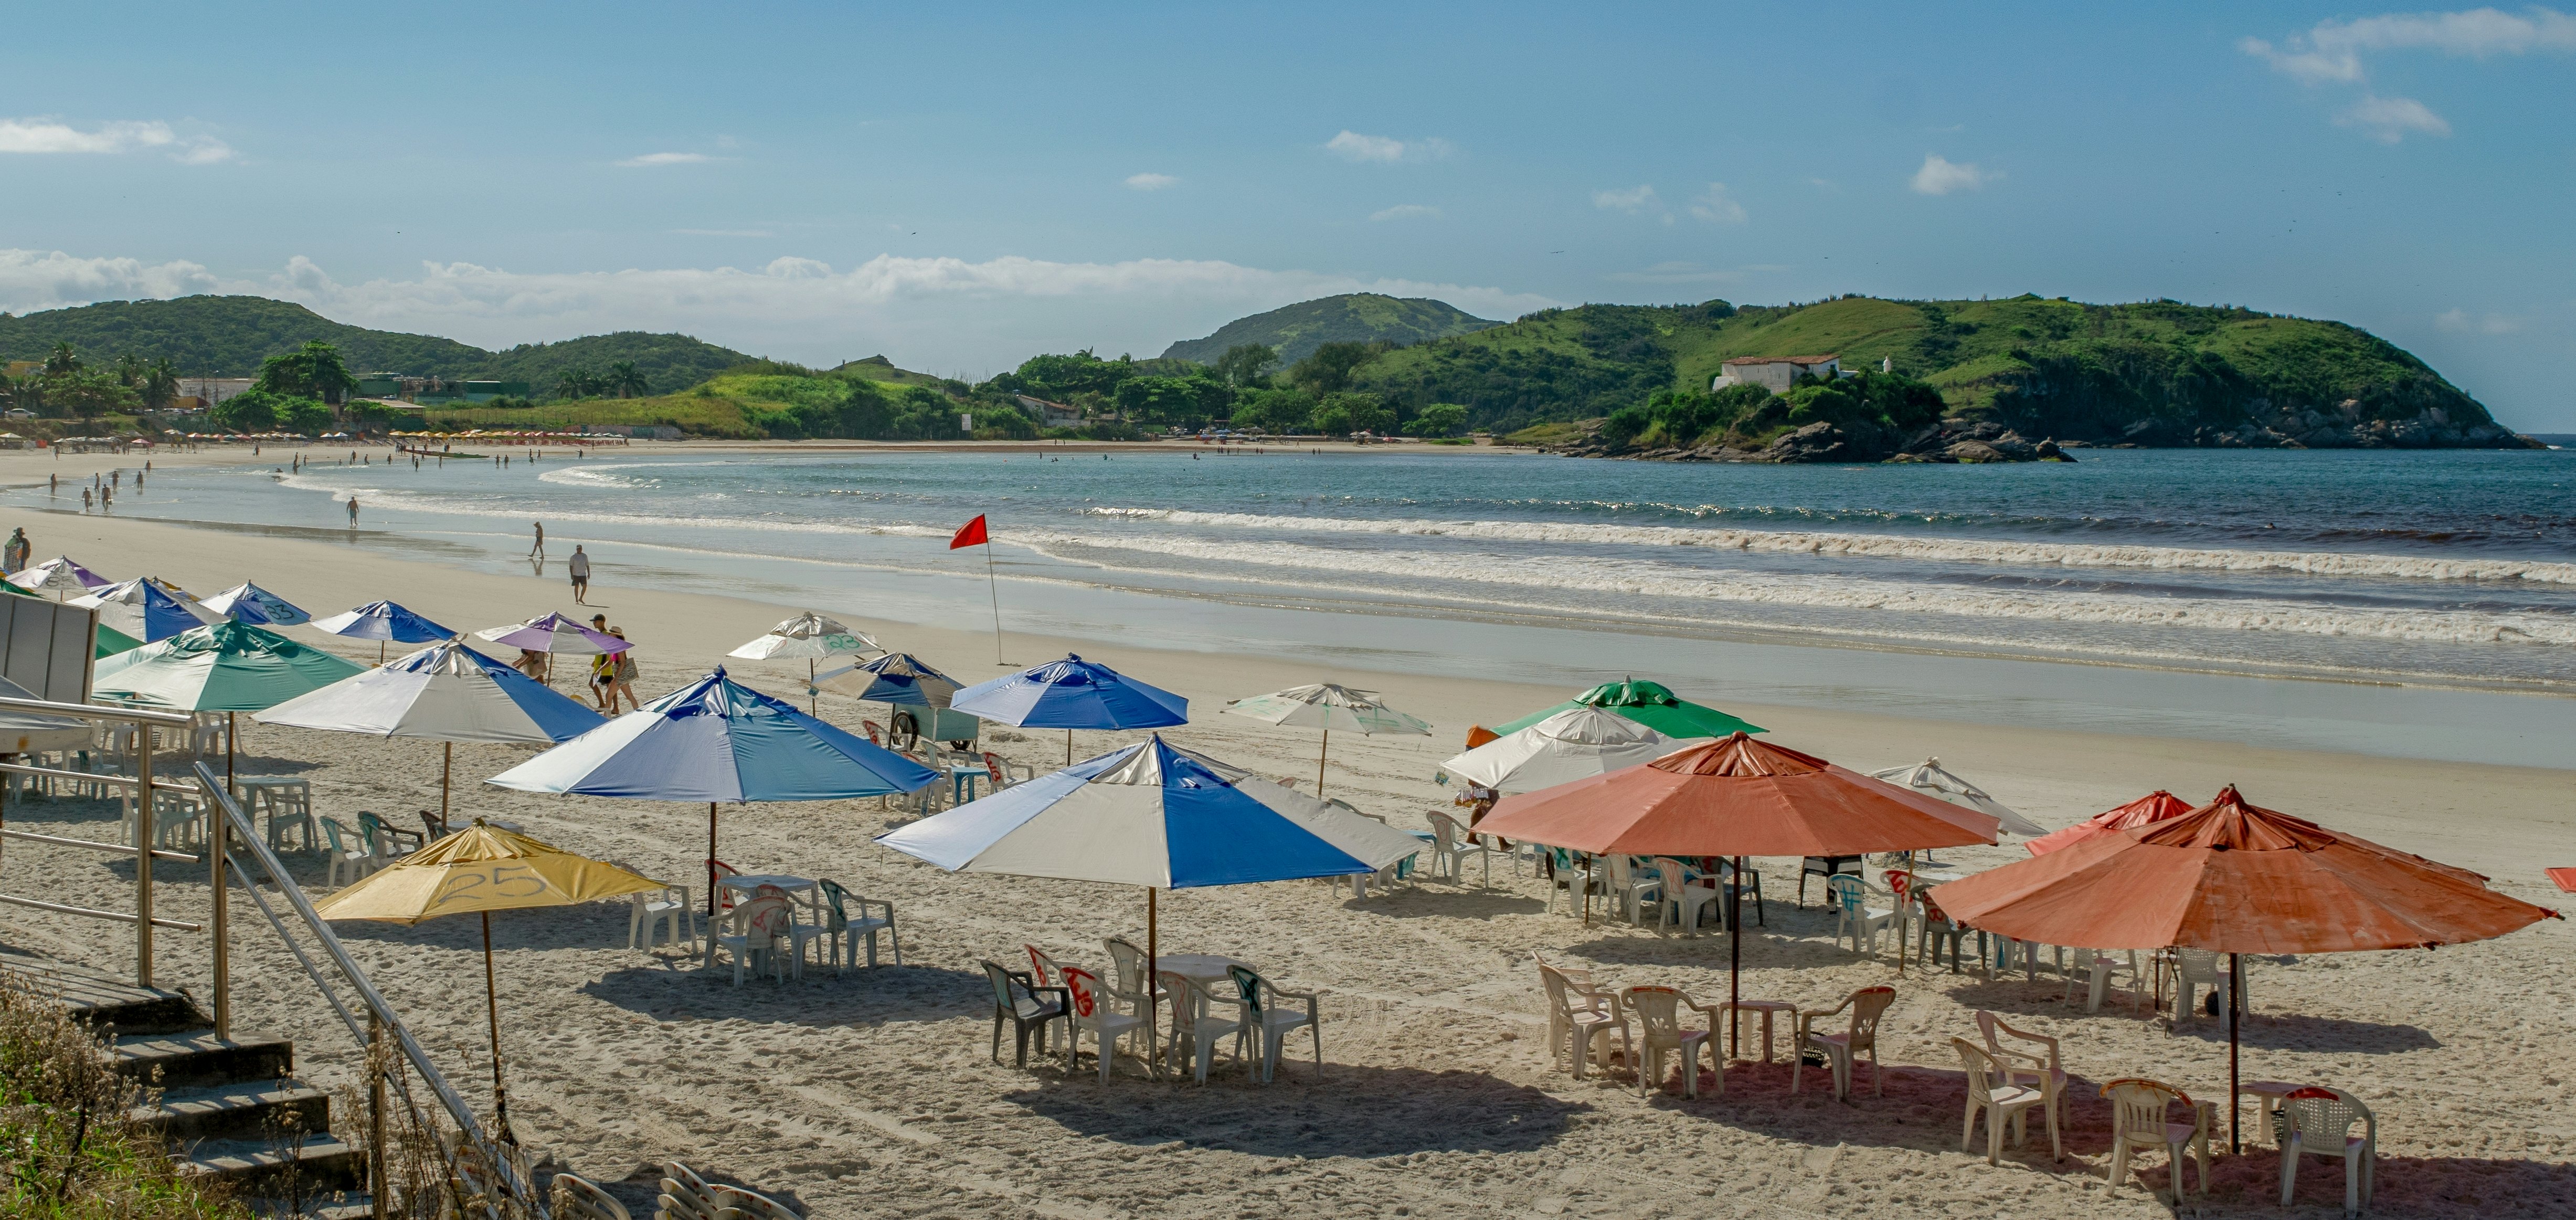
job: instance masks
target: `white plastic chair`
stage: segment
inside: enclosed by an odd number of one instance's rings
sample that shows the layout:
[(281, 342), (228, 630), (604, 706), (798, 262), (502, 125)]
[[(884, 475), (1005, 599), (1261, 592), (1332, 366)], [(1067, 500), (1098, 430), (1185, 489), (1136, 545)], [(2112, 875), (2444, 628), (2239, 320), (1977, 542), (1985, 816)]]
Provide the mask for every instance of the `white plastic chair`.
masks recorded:
[[(2345, 1215), (2356, 1216), (2368, 1206), (2375, 1187), (2376, 1118), (2365, 1104), (2343, 1091), (2313, 1086), (2287, 1094), (2279, 1114), (2282, 1125), (2280, 1151), (2283, 1207), (2291, 1204), (2298, 1165), (2306, 1156), (2342, 1157), (2345, 1167)], [(2356, 1123), (2363, 1129), (2360, 1135), (2351, 1134)]]
[(785, 981), (791, 956), (782, 953), (781, 941), (788, 938), (794, 925), (792, 902), (777, 894), (762, 894), (742, 902), (722, 916), (711, 945), (731, 955), (734, 971), (734, 986), (742, 985), (746, 965), (756, 973), (764, 966), (780, 982)]
[(318, 834), (310, 807), (309, 791), (301, 786), (278, 785), (261, 785), (250, 789), (252, 812), (255, 817), (264, 805), (266, 812), (266, 835), (272, 848), (279, 851), (288, 850), (286, 838), (288, 831), (300, 831), (304, 850), (314, 850), (318, 845)]
[(558, 1173), (551, 1179), (554, 1195), (554, 1215), (570, 1220), (631, 1220), (630, 1214), (623, 1204), (593, 1183), (569, 1173)]
[[(1219, 995), (1197, 980), (1176, 973), (1163, 972), (1157, 977), (1163, 991), (1172, 998), (1173, 1020), (1168, 1055), (1176, 1067), (1186, 1055), (1194, 1060), (1197, 1083), (1205, 1086), (1219, 1040), (1234, 1035), (1233, 1055), (1251, 1071), (1253, 1065), (1245, 1054), (1244, 1042), (1251, 1032), (1240, 993), (1233, 996)], [(1232, 1017), (1219, 1016), (1215, 1010), (1221, 1005), (1231, 1005), (1236, 1011)], [(1225, 985), (1229, 991), (1237, 990), (1230, 978)]]
[[(1866, 1051), (1872, 1064), (1874, 1095), (1883, 1096), (1884, 1076), (1874, 1036), (1880, 1020), (1895, 999), (1894, 988), (1882, 986), (1857, 990), (1832, 1009), (1800, 1012), (1798, 1034), (1792, 1049), (1792, 1093), (1802, 1092), (1802, 1074), (1806, 1051), (1815, 1050), (1825, 1056), (1831, 1072), (1836, 1100), (1849, 1100), (1855, 1057)], [(1847, 1011), (1851, 1012), (1845, 1032), (1828, 1034), (1814, 1033), (1815, 1021)]]
[(1463, 861), (1469, 857), (1477, 857), (1482, 863), (1484, 883), (1490, 885), (1492, 850), (1476, 842), (1455, 820), (1444, 813), (1432, 810), (1427, 815), (1435, 835), (1433, 847), (1435, 869), (1443, 871), (1454, 880), (1463, 880)]
[(1599, 994), (1590, 987), (1588, 978), (1579, 979), (1534, 957), (1546, 992), (1550, 1024), (1550, 1057), (1562, 1054), (1568, 1059), (1574, 1078), (1585, 1077), (1585, 1060), (1606, 1053), (1606, 1038), (1611, 1028), (1625, 1029), (1625, 1023), (1618, 1013), (1615, 998)]
[[(2209, 1154), (2208, 1143), (2215, 1112), (2214, 1102), (2195, 1102), (2180, 1090), (2157, 1081), (2125, 1077), (2101, 1085), (2101, 1095), (2113, 1103), (2113, 1156), (2108, 1171), (2108, 1187), (2116, 1193), (2127, 1177), (2135, 1150), (2161, 1148), (2168, 1152), (2173, 1205), (2179, 1209), (2183, 1201), (2184, 1179), (2182, 1169), (2186, 1148), (2193, 1153), (2200, 1173), (2200, 1194), (2208, 1195)], [(2193, 1115), (2190, 1123), (2169, 1122), (2169, 1105), (2178, 1101)]]
[[(2056, 1037), (2022, 1031), (2003, 1022), (1995, 1013), (1979, 1010), (1975, 1019), (1985, 1044), (1984, 1051), (1999, 1066), (2006, 1084), (2021, 1085), (2025, 1080), (2042, 1094), (2053, 1137), (2065, 1119), (2065, 1090), (2070, 1079), (2062, 1064), (2059, 1041)], [(2006, 1038), (2045, 1048), (2044, 1054), (2003, 1044)], [(2058, 1158), (2063, 1160), (2062, 1143), (2058, 1144)]]
[(326, 840), (327, 885), (337, 887), (347, 883), (342, 880), (344, 872), (350, 883), (363, 878), (382, 866), (382, 861), (357, 834), (333, 818), (319, 818)]
[(1963, 1038), (1951, 1039), (1966, 1072), (1967, 1095), (1960, 1150), (1967, 1152), (1979, 1115), (1985, 1115), (1987, 1127), (1987, 1157), (1989, 1165), (1997, 1164), (2007, 1121), (2012, 1127), (2016, 1148), (2027, 1143), (2027, 1110), (2041, 1107), (2049, 1129), (2055, 1158), (2063, 1161), (2063, 1146), (2057, 1111), (2047, 1105), (2050, 1098), (2042, 1089), (2008, 1083), (2004, 1067), (1996, 1059)]
[[(1062, 968), (1058, 974), (1069, 997), (1071, 1033), (1068, 1039), (1066, 1061), (1068, 1072), (1074, 1068), (1083, 1034), (1090, 1033), (1096, 1038), (1099, 1078), (1104, 1085), (1109, 1081), (1117, 1042), (1132, 1035), (1141, 1040), (1146, 1035), (1146, 1025), (1141, 1017), (1115, 1011), (1100, 1001), (1107, 998), (1096, 975), (1078, 968)], [(1151, 1063), (1151, 1046), (1130, 1052)]]
[[(845, 961), (857, 965), (859, 940), (865, 938), (867, 967), (877, 967), (877, 936), (881, 931), (891, 937), (895, 964), (901, 965), (900, 938), (891, 901), (860, 898), (827, 877), (819, 882), (827, 901), (822, 925), (798, 925), (795, 946), (800, 962), (807, 942), (820, 939), (829, 949), (829, 962), (838, 973)], [(848, 909), (854, 905), (858, 909), (855, 917)], [(871, 914), (871, 908), (881, 910), (881, 914)]]
[[(1679, 1054), (1684, 1096), (1698, 1096), (1698, 1060), (1709, 1036), (1708, 1031), (1683, 1029), (1679, 1014), (1682, 1007), (1700, 1008), (1675, 988), (1648, 985), (1628, 987), (1620, 991), (1620, 1001), (1636, 1016), (1639, 1046), (1631, 1044), (1630, 1060), (1637, 1066), (1639, 1095), (1644, 1098), (1652, 1088), (1660, 1087), (1665, 1074), (1665, 1055)], [(1723, 1092), (1723, 1064), (1721, 1060), (1718, 1091)]]
[[(660, 939), (674, 945), (698, 940), (690, 889), (684, 886), (668, 886), (658, 892), (630, 895), (629, 947), (649, 953)], [(656, 937), (657, 929), (667, 931), (667, 938)]]
[(1123, 938), (1111, 937), (1104, 940), (1104, 946), (1112, 959), (1112, 977), (1109, 981), (1108, 992), (1112, 998), (1127, 1006), (1130, 1013), (1143, 1019), (1159, 999), (1147, 974), (1147, 956), (1143, 950)]
[(2143, 1005), (2145, 1001), (2144, 981), (2134, 950), (2109, 953), (2078, 949), (2076, 957), (2080, 972), (2070, 971), (2067, 976), (2067, 988), (2070, 995), (2077, 977), (2089, 978), (2087, 1012), (2098, 1012), (2107, 996), (2112, 982), (2123, 978), (2127, 980), (2128, 997), (2133, 1005)]
[[(1863, 880), (1847, 874), (1838, 874), (1827, 879), (1828, 892), (1837, 909), (1836, 939), (1838, 943), (1848, 935), (1854, 952), (1865, 952), (1874, 957), (1879, 953), (1880, 934), (1893, 926), (1898, 913), (1892, 908), (1878, 908), (1865, 905), (1869, 892)], [(1861, 947), (1864, 936), (1869, 943), (1866, 951)]]
[(1719, 903), (1720, 891), (1713, 886), (1689, 885), (1685, 881), (1686, 868), (1681, 862), (1668, 858), (1656, 858), (1652, 864), (1659, 878), (1657, 920), (1659, 933), (1670, 934), (1677, 926), (1682, 936), (1697, 936), (1700, 911), (1707, 907), (1717, 907), (1723, 927), (1724, 910)]
[[(2197, 1020), (2206, 1015), (2198, 1001), (2203, 992), (2215, 997), (2221, 1018), (2228, 1009), (2231, 980), (2223, 955), (2213, 951), (2183, 948), (2175, 950), (2175, 1004), (2173, 1025), (2185, 1020)], [(2239, 994), (2237, 1002), (2243, 1012), (2252, 1011), (2250, 985)]]
[(1599, 858), (1607, 864), (1608, 879), (1605, 893), (1613, 908), (1621, 912), (1626, 921), (1633, 925), (1642, 923), (1641, 904), (1651, 897), (1659, 902), (1662, 881), (1636, 877), (1632, 859), (1627, 854), (1613, 852)]
[[(1248, 967), (1229, 967), (1229, 975), (1244, 1001), (1244, 1016), (1250, 1035), (1259, 1041), (1258, 1077), (1266, 1083), (1275, 1079), (1277, 1064), (1286, 1036), (1298, 1028), (1308, 1029), (1312, 1041), (1315, 1066), (1320, 1078), (1321, 1070), (1319, 992), (1293, 992), (1280, 989)], [(1303, 1010), (1279, 1004), (1277, 1000), (1303, 1001)]]

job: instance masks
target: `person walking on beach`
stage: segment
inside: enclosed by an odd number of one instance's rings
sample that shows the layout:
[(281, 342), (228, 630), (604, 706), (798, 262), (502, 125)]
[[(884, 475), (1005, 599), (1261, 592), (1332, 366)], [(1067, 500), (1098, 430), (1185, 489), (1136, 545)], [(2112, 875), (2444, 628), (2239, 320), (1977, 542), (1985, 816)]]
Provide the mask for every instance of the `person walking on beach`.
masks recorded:
[[(629, 648), (612, 655), (611, 684), (606, 710), (613, 716), (616, 712), (618, 697), (622, 695), (630, 711), (639, 710), (641, 705), (632, 684), (639, 676), (639, 670), (633, 658), (633, 649)], [(609, 634), (622, 641), (626, 640), (622, 628), (610, 627)]]
[(353, 494), (347, 502), (347, 509), (349, 521), (349, 528), (353, 530), (357, 528), (360, 508), (359, 499)]
[(112, 489), (102, 486), (100, 490), (100, 496), (99, 501), (101, 510), (105, 511), (112, 505)]
[(593, 656), (590, 666), (590, 684), (598, 710), (605, 714), (613, 713), (615, 698), (614, 690), (617, 654), (601, 653)]
[(569, 558), (567, 568), (576, 604), (586, 604), (586, 593), (591, 573), (590, 560), (581, 544), (577, 544), (575, 550)]
[(534, 544), (528, 557), (540, 561), (545, 558), (544, 533), (542, 522), (531, 522), (534, 530)]
[(0, 545), (0, 575), (13, 575), (25, 569), (31, 554), (32, 544), (26, 535), (24, 529), (17, 528), (4, 545)]
[(89, 512), (92, 506), (92, 493), (90, 488), (83, 488), (81, 492), (82, 504), (84, 513)]

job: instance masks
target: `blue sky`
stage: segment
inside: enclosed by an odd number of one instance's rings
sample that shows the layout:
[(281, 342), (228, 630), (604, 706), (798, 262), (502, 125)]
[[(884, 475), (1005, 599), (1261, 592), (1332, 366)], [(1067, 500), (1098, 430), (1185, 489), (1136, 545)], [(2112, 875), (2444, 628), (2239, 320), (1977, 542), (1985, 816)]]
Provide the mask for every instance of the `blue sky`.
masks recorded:
[(1889, 7), (1701, 4), (1662, 6), (798, 6), (49, 6), (15, 13), (0, 88), (0, 309), (196, 291), (253, 291), (299, 300), (336, 319), (502, 345), (622, 328), (678, 329), (755, 353), (826, 362), (883, 352), (909, 368), (983, 376), (1040, 349), (1150, 353), (1244, 313), (1339, 290), (1435, 295), (1490, 317), (1582, 301), (1800, 301), (1843, 292), (1930, 298), (2038, 292), (2104, 302), (2166, 296), (2350, 321), (2412, 349), (2519, 428), (2576, 431), (2576, 250), (2567, 205), (2576, 181), (2576, 19), (2550, 8), (2397, 13), (2303, 5)]

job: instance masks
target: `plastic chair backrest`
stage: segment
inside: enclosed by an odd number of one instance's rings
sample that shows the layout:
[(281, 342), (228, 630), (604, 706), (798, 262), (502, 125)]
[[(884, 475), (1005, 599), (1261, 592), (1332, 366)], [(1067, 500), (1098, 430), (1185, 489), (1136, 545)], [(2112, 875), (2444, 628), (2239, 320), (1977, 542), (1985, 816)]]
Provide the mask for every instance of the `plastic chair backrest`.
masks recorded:
[(1538, 965), (1542, 982), (1552, 1011), (1570, 1013), (1571, 1007), (1568, 997), (1566, 981), (1560, 973), (1542, 962)]
[(569, 1173), (559, 1173), (552, 1180), (554, 1190), (559, 1194), (557, 1214), (579, 1220), (632, 1220), (624, 1205), (593, 1183)]
[(1900, 905), (1906, 900), (1912, 876), (1905, 870), (1884, 870), (1883, 876), (1889, 889)]
[(1136, 946), (1122, 938), (1114, 937), (1104, 939), (1104, 945), (1111, 955), (1115, 976), (1114, 993), (1123, 996), (1140, 996), (1149, 992), (1145, 980), (1145, 955)]
[(355, 835), (335, 819), (325, 817), (320, 820), (331, 851), (337, 855), (350, 854), (343, 841), (343, 834)]
[(1185, 1035), (1194, 1028), (1196, 1014), (1204, 1000), (1204, 993), (1184, 976), (1167, 971), (1157, 974), (1158, 982), (1171, 999), (1172, 1014), (1175, 1036)]
[(833, 880), (827, 878), (817, 881), (827, 899), (826, 926), (828, 931), (839, 932), (847, 930), (850, 921), (844, 904), (852, 897), (846, 889)]
[(1859, 990), (1852, 994), (1853, 1011), (1849, 1028), (1849, 1044), (1855, 1049), (1873, 1045), (1875, 1030), (1882, 1016), (1891, 1007), (1896, 995), (1893, 987), (1879, 986)]
[(2176, 951), (2177, 963), (2182, 973), (2187, 977), (2203, 980), (2213, 980), (2224, 977), (2224, 973), (2220, 968), (2220, 954), (2214, 951), (2183, 948)]
[(981, 757), (989, 779), (997, 789), (1007, 782), (1004, 769), (1000, 759), (992, 751), (984, 751)]
[(2170, 1104), (2178, 1100), (2190, 1109), (2193, 1101), (2179, 1089), (2156, 1081), (2139, 1078), (2121, 1078), (2100, 1086), (2100, 1095), (2112, 1102), (2114, 1113), (2113, 1136), (2116, 1141), (2125, 1139), (2135, 1144), (2158, 1146), (2163, 1145)]
[[(1081, 968), (1067, 967), (1060, 971), (1062, 983), (1069, 993), (1073, 1011), (1078, 1017), (1089, 1018), (1096, 1013), (1095, 990), (1098, 983), (1096, 976)], [(1036, 956), (1036, 952), (1032, 947), (1031, 953)]]
[(1238, 992), (1247, 1011), (1256, 1019), (1265, 1011), (1264, 995), (1265, 980), (1249, 968), (1240, 966), (1229, 966), (1228, 975)]
[(1997, 1061), (1983, 1050), (1962, 1038), (1954, 1037), (1951, 1041), (1962, 1062), (1967, 1079), (1969, 1098), (1982, 1104), (1990, 1099), (1992, 1085), (1998, 1074)]
[(883, 731), (878, 724), (871, 719), (863, 719), (862, 724), (871, 744), (882, 747), (884, 743)]
[[(761, 893), (737, 907), (731, 916), (745, 933), (772, 938), (787, 935), (793, 924), (793, 904), (781, 894)], [(764, 890), (775, 888), (763, 886)]]
[(1866, 887), (1858, 878), (1845, 874), (1835, 874), (1828, 879), (1827, 888), (1836, 903), (1845, 911), (1857, 914), (1864, 908)]
[(1686, 868), (1681, 862), (1667, 857), (1657, 857), (1651, 863), (1660, 883), (1668, 897), (1678, 898), (1685, 885)]
[[(1041, 985), (1056, 986), (1064, 971), (1053, 959), (1033, 945), (1024, 943), (1024, 949), (1032, 963), (1032, 975)], [(1096, 980), (1098, 976), (1085, 975)]]
[(1430, 812), (1427, 816), (1434, 833), (1436, 846), (1442, 850), (1449, 850), (1457, 846), (1460, 836), (1457, 824), (1446, 815), (1438, 812)]
[(1003, 968), (988, 960), (981, 963), (993, 990), (996, 1010), (1016, 1010), (1015, 985)]
[(1670, 1035), (1679, 1033), (1680, 1022), (1678, 1012), (1682, 995), (1677, 989), (1661, 986), (1636, 986), (1626, 989), (1625, 997), (1630, 1007), (1637, 1015), (1641, 1028), (1650, 1033)]
[(2332, 1155), (2342, 1151), (2352, 1126), (2357, 1123), (2364, 1124), (2366, 1137), (2375, 1142), (2375, 1117), (2365, 1104), (2340, 1090), (2323, 1087), (2309, 1087), (2296, 1090), (2285, 1096), (2281, 1112), (2283, 1140), (2292, 1132), (2300, 1133), (2305, 1151)]

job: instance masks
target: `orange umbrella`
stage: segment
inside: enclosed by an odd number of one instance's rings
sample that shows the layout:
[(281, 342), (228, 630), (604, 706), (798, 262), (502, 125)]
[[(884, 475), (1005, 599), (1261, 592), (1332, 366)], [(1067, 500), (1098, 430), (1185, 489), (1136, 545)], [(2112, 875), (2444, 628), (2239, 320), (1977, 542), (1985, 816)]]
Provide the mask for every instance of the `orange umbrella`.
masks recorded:
[(2184, 947), (2230, 953), (2231, 1148), (2236, 1145), (2237, 1023), (2241, 953), (2291, 954), (2434, 947), (2497, 937), (2558, 913), (2491, 891), (2477, 874), (2343, 834), (2248, 803), (2231, 784), (2206, 806), (2144, 827), (2101, 835), (2049, 854), (1939, 885), (1931, 891), (1943, 910), (1965, 925), (2027, 941), (2098, 948)]
[(2164, 790), (2159, 790), (2151, 794), (2050, 834), (2026, 841), (2024, 846), (2032, 856), (2039, 856), (2102, 835), (2131, 829), (2183, 815), (2192, 809), (2189, 803)]
[[(1847, 855), (1995, 843), (1999, 819), (1870, 777), (1741, 732), (1680, 750), (1645, 764), (1502, 800), (1477, 826), (1478, 832), (1592, 853), (1735, 857), (1739, 876), (1745, 856)], [(1730, 913), (1730, 999), (1740, 1000), (1740, 890), (1729, 889), (1738, 908)]]

